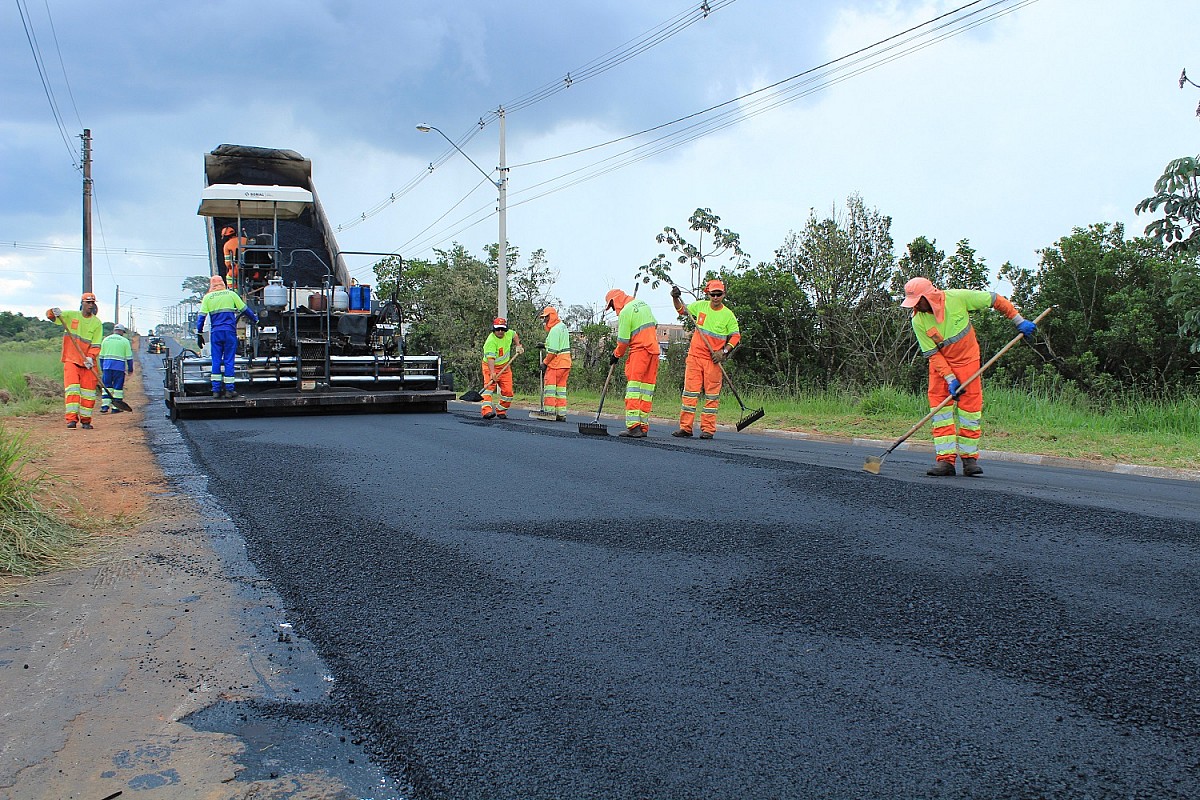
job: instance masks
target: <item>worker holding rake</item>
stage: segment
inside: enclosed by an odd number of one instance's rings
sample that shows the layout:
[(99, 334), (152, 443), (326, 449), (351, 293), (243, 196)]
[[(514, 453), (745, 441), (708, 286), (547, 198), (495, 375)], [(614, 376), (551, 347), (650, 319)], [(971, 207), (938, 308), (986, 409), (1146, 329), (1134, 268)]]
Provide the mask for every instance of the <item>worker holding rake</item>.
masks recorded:
[(656, 383), (661, 351), (657, 338), (657, 322), (648, 304), (617, 288), (606, 293), (606, 309), (611, 309), (618, 314), (617, 344), (610, 358), (610, 365), (614, 365), (628, 352), (625, 368), (626, 384), (625, 406), (626, 412), (626, 430), (619, 436), (629, 438), (644, 438), (648, 435), (649, 420)]
[(682, 316), (690, 316), (695, 325), (686, 360), (680, 427), (672, 436), (689, 439), (693, 434), (695, 415), (701, 394), (706, 398), (700, 415), (700, 439), (713, 439), (715, 432), (723, 374), (720, 365), (740, 342), (741, 338), (738, 321), (733, 312), (724, 305), (725, 286), (722, 281), (714, 279), (706, 282), (705, 291), (708, 298), (684, 305), (679, 286), (672, 286), (671, 294), (676, 311)]
[(931, 476), (952, 476), (956, 474), (956, 459), (961, 456), (964, 476), (981, 476), (982, 470), (978, 463), (983, 399), (981, 379), (970, 381), (965, 387), (960, 384), (980, 371), (980, 348), (969, 317), (969, 312), (991, 308), (1004, 314), (1028, 340), (1036, 333), (1036, 323), (1024, 319), (1008, 299), (994, 292), (958, 289), (938, 290), (927, 277), (915, 277), (907, 282), (902, 307), (911, 309), (912, 326), (922, 353), (929, 361), (928, 402), (933, 410), (951, 396), (955, 399), (933, 415), (932, 421), (936, 463), (926, 473)]
[[(514, 397), (511, 363), (513, 357), (524, 351), (516, 331), (509, 329), (505, 318), (498, 317), (493, 320), (492, 331), (484, 341), (482, 369), (484, 384), (482, 399), (481, 416), (485, 419), (505, 419)], [(493, 397), (496, 392), (500, 393), (498, 402), (493, 403)]]
[(103, 323), (97, 315), (98, 306), (95, 293), (85, 292), (81, 296), (80, 311), (64, 310), (56, 307), (47, 310), (47, 318), (64, 328), (64, 335), (61, 360), (63, 364), (64, 380), (65, 418), (68, 428), (92, 429), (92, 419), (97, 397), (98, 377), (94, 371), (96, 360), (99, 356), (103, 337)]

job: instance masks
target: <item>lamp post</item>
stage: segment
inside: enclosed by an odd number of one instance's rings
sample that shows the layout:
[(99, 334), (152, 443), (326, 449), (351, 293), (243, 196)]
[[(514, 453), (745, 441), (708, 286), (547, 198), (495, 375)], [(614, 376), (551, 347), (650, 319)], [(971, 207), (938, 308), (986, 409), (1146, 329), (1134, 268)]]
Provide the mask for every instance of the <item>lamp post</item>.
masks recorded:
[(499, 317), (507, 318), (506, 202), (507, 182), (507, 171), (505, 149), (505, 116), (503, 108), (498, 111), (499, 121), (499, 180), (493, 179), (443, 132), (435, 126), (421, 124), (417, 126), (417, 130), (424, 133), (435, 130), (475, 167), (498, 191), (498, 205), (499, 233), (497, 258), (498, 282), (498, 300), (497, 305)]

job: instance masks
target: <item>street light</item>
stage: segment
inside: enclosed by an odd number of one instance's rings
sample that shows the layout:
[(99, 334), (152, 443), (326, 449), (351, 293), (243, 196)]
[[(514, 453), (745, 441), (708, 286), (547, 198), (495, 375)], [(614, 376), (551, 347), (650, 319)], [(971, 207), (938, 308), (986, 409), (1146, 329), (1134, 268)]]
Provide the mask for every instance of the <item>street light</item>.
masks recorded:
[(416, 126), (418, 131), (425, 133), (435, 131), (445, 139), (497, 188), (499, 199), (498, 206), (499, 228), (498, 251), (498, 317), (507, 318), (507, 305), (506, 214), (507, 171), (505, 149), (505, 114), (502, 108), (498, 111), (499, 121), (499, 180), (493, 179), (443, 132), (435, 126), (424, 124)]

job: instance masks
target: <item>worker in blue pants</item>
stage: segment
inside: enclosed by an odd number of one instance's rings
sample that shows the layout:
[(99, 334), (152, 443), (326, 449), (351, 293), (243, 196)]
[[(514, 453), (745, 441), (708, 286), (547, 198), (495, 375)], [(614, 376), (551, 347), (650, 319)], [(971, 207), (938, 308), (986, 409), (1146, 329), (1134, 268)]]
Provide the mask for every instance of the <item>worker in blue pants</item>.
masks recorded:
[(257, 316), (245, 303), (237, 293), (227, 288), (223, 279), (215, 275), (210, 278), (210, 289), (202, 300), (197, 320), (197, 343), (202, 349), (204, 345), (203, 332), (206, 318), (211, 317), (210, 335), (211, 341), (211, 385), (213, 398), (233, 398), (237, 397), (234, 367), (237, 344), (237, 322), (240, 316), (244, 315), (254, 322), (258, 322)]

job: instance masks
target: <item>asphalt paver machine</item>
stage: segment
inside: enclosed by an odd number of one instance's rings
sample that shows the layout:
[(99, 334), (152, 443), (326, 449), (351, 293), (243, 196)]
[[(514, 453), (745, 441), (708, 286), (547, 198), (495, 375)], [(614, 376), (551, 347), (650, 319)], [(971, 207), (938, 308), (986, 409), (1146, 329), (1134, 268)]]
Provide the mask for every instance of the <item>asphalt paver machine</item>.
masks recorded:
[[(165, 363), (165, 400), (171, 417), (301, 412), (342, 413), (359, 410), (382, 412), (410, 408), (444, 411), (454, 393), (437, 354), (412, 355), (405, 352), (402, 322), (397, 304), (372, 296), (370, 287), (352, 282), (343, 257), (352, 253), (339, 250), (312, 183), (311, 162), (294, 151), (223, 144), (205, 156), (205, 184), (198, 212), (205, 220), (211, 275), (222, 275), (260, 318), (256, 325), (241, 317), (235, 366), (237, 398), (211, 397), (211, 361), (206, 351), (186, 350)], [(234, 269), (226, 271), (222, 230), (232, 227), (238, 240)]]

